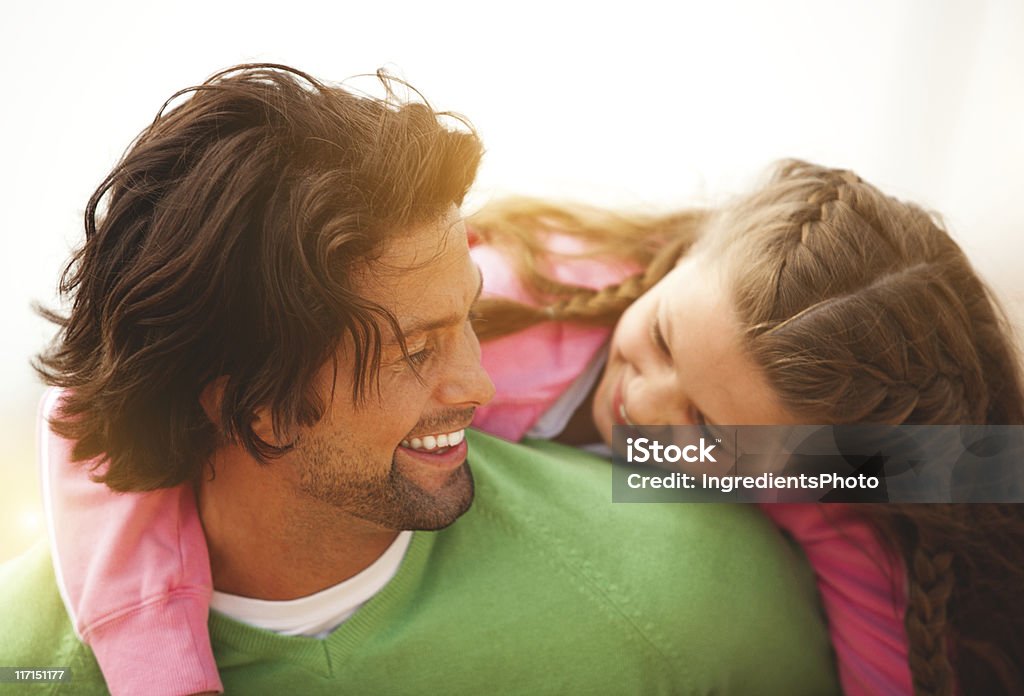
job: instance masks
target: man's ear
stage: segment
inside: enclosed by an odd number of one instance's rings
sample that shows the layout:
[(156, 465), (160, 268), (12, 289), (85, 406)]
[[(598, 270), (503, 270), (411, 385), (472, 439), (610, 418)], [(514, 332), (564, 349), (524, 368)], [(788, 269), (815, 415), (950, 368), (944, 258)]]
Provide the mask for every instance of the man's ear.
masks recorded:
[(273, 421), (270, 410), (266, 408), (260, 408), (255, 411), (252, 422), (252, 429), (254, 434), (261, 440), (266, 443), (276, 446), (281, 446), (275, 435), (273, 425)]
[[(222, 404), (228, 376), (224, 375), (213, 380), (204, 387), (200, 395), (200, 403), (207, 417), (222, 434), (225, 430), (222, 418)], [(254, 434), (266, 443), (275, 443), (275, 437), (273, 427), (273, 421), (269, 409), (260, 408), (255, 411), (252, 423), (252, 429)]]
[(218, 432), (224, 432), (223, 422), (221, 415), (221, 409), (228, 376), (222, 375), (206, 384), (202, 389), (199, 400), (206, 416), (210, 422), (214, 424)]

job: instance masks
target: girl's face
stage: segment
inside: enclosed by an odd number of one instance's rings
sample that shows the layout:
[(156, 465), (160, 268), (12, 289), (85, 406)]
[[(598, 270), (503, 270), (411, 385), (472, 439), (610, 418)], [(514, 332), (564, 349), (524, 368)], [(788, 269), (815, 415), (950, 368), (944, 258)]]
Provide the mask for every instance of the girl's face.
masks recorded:
[(613, 425), (700, 425), (704, 423), (728, 425), (791, 424), (799, 421), (782, 407), (760, 371), (743, 349), (740, 327), (718, 265), (703, 254), (687, 255), (671, 272), (627, 309), (613, 332), (608, 362), (593, 400), (593, 419), (604, 441), (611, 443)]

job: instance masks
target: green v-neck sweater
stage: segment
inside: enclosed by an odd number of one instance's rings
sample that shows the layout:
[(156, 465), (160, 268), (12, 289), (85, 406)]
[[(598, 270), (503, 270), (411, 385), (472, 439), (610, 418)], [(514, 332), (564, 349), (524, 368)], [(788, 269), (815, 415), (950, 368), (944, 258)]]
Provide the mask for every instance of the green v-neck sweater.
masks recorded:
[[(473, 432), (469, 445), (477, 495), (469, 512), (440, 532), (416, 532), (395, 579), (326, 639), (282, 636), (211, 613), (209, 624), (216, 658), (228, 694), (761, 694), (837, 694), (829, 643), (808, 566), (797, 551), (754, 507), (704, 504), (612, 504), (610, 464), (580, 451), (536, 440), (518, 446)], [(42, 546), (0, 568), (0, 667), (71, 669), (71, 681), (42, 685), (0, 684), (0, 692), (81, 694), (106, 693), (102, 676), (89, 648), (76, 639), (58, 593), (48, 552)]]

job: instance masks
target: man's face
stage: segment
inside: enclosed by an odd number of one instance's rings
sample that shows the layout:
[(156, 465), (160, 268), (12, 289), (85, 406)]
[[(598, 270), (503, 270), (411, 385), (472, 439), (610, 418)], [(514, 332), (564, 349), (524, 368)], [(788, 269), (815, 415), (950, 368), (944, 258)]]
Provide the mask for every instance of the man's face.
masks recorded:
[(489, 402), (495, 389), (480, 364), (480, 347), (469, 321), (470, 311), (480, 292), (480, 272), (470, 258), (465, 228), (454, 207), (444, 219), (399, 236), (385, 248), (384, 254), (360, 275), (358, 288), (362, 296), (390, 310), (402, 328), (414, 371), (388, 326), (382, 325), (383, 340), (378, 395), (372, 378), (365, 402), (354, 406), (351, 401), (354, 372), (350, 339), (339, 348), (337, 376), (329, 364), (321, 372), (318, 388), (325, 399), (333, 398), (322, 421), (298, 434), (295, 448), (286, 458), (291, 467), (290, 480), (301, 497), (313, 498), (335, 510), (389, 529), (438, 529), (449, 525), (470, 507), (474, 484), (466, 460), (465, 428), (470, 424), (476, 407)]

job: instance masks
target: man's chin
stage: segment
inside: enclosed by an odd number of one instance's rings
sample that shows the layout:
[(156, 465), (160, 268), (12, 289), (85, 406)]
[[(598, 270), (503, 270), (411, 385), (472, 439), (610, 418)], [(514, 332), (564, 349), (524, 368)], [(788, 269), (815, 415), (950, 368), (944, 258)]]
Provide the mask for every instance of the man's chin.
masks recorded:
[(398, 497), (402, 502), (400, 511), (396, 511), (403, 520), (402, 529), (426, 531), (436, 531), (450, 526), (471, 507), (475, 491), (473, 477), (468, 464), (464, 463), (458, 468), (449, 472), (439, 486), (429, 488), (408, 478), (400, 476), (396, 486)]

